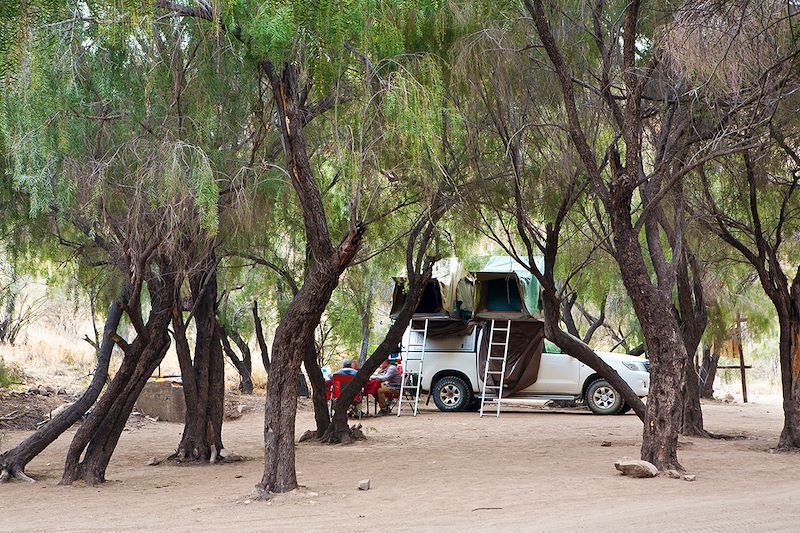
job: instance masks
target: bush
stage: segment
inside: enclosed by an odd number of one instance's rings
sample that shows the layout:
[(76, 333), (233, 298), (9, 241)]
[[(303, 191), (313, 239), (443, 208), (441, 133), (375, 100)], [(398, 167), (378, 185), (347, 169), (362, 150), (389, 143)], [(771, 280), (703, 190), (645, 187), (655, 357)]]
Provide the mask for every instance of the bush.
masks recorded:
[(20, 377), (18, 373), (11, 365), (7, 365), (1, 357), (0, 359), (0, 389), (6, 388), (14, 384), (18, 383)]

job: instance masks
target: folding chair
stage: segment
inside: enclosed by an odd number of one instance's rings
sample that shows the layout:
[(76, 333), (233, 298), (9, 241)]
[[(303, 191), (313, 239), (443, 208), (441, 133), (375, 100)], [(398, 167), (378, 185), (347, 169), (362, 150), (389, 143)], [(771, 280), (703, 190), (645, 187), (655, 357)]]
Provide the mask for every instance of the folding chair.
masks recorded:
[[(335, 374), (333, 375), (330, 399), (331, 399), (331, 404), (338, 399), (341, 394), (342, 387), (353, 380), (355, 376), (343, 374)], [(364, 393), (363, 395), (363, 387), (352, 401), (350, 406), (359, 406), (363, 401)], [(362, 410), (359, 408), (359, 418), (360, 420)]]

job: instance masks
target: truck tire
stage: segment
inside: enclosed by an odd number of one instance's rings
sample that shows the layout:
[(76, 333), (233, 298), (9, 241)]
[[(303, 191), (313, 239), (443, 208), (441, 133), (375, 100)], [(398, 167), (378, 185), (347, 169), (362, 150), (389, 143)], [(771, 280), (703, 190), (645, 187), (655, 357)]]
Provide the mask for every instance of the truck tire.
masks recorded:
[(631, 409), (631, 405), (630, 407), (627, 403), (623, 403), (623, 405), (621, 409), (619, 410), (617, 414), (621, 415), (626, 413), (630, 411)]
[(586, 394), (586, 403), (592, 412), (599, 415), (613, 415), (619, 413), (624, 406), (624, 402), (620, 394), (604, 379), (598, 379), (591, 383), (587, 389)]
[(454, 376), (447, 376), (438, 380), (434, 386), (432, 392), (434, 402), (439, 410), (445, 412), (453, 412), (465, 410), (472, 402), (472, 392), (470, 388), (462, 378)]

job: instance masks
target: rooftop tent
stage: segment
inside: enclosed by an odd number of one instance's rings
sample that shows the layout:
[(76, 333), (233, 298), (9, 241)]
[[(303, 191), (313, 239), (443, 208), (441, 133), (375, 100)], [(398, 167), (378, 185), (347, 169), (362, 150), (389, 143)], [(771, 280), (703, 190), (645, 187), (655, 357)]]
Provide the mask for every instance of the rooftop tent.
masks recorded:
[[(487, 318), (515, 318), (539, 315), (539, 282), (530, 272), (526, 266), (507, 256), (492, 256), (481, 270), (473, 273), (475, 284), (474, 296), (475, 300), (474, 307), (475, 315)], [(543, 270), (543, 258), (537, 257), (535, 261), (538, 268)]]
[[(425, 288), (421, 299), (415, 311), (415, 315), (427, 315), (437, 317), (462, 319), (471, 317), (472, 311), (473, 294), (472, 289), (472, 280), (467, 272), (456, 258), (448, 258), (438, 261), (434, 266), (431, 279)], [(407, 293), (407, 279), (404, 273), (394, 278), (395, 284), (390, 315), (393, 319), (398, 315), (405, 301)]]

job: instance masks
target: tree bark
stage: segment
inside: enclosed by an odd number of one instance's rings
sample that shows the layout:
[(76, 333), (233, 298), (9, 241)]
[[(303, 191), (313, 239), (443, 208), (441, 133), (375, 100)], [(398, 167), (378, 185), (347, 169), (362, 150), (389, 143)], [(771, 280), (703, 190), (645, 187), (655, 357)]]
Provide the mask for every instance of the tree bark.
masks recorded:
[(800, 267), (794, 280), (790, 293), (783, 298), (784, 302), (784, 309), (778, 309), (780, 331), (779, 348), (782, 382), (784, 418), (784, 425), (778, 443), (778, 450), (795, 450), (800, 448)]
[(330, 413), (328, 409), (328, 402), (326, 398), (326, 388), (325, 381), (318, 360), (318, 355), (313, 341), (307, 348), (305, 353), (303, 362), (312, 387), (312, 399), (313, 403), (316, 427), (315, 435), (320, 438), (325, 432), (330, 422)]
[[(239, 391), (244, 394), (252, 394), (254, 389), (252, 378), (252, 361), (251, 354), (246, 342), (234, 331), (229, 332), (218, 322), (218, 335), (221, 341), (223, 350), (236, 369), (240, 379), (239, 387)], [(243, 357), (239, 358), (229, 342), (231, 338), (239, 349), (242, 356)]]
[(98, 361), (90, 384), (82, 396), (67, 409), (55, 417), (16, 447), (0, 455), (0, 482), (8, 481), (12, 479), (32, 480), (25, 475), (24, 470), (27, 464), (59, 437), (63, 433), (71, 427), (92, 407), (99, 396), (108, 378), (108, 370), (117, 328), (122, 316), (125, 297), (123, 296), (113, 302), (109, 307), (101, 341), (98, 352)]
[(290, 63), (284, 64), (279, 73), (271, 62), (263, 61), (261, 66), (269, 79), (276, 106), (287, 169), (300, 204), (311, 261), (302, 286), (289, 306), (275, 332), (270, 376), (267, 385), (264, 432), (265, 448), (265, 465), (263, 477), (258, 487), (263, 498), (271, 492), (285, 492), (297, 488), (294, 445), (295, 419), (297, 404), (297, 375), (309, 344), (313, 342), (315, 330), (343, 271), (348, 267), (361, 246), (365, 229), (352, 215), (348, 233), (336, 248), (331, 241), (321, 193), (314, 179), (302, 129), (305, 122), (306, 111), (304, 107), (307, 93), (299, 88), (299, 67)]
[(678, 268), (677, 275), (677, 293), (678, 303), (677, 308), (680, 321), (682, 335), (687, 356), (684, 380), (685, 385), (684, 394), (684, 402), (681, 427), (681, 433), (688, 436), (711, 437), (710, 433), (704, 429), (704, 425), (702, 409), (700, 402), (700, 381), (695, 362), (695, 355), (708, 322), (708, 318), (703, 291), (699, 261), (687, 249), (684, 254), (684, 258)]
[(295, 418), (297, 402), (297, 377), (300, 364), (305, 358), (309, 345), (313, 340), (314, 330), (338, 282), (340, 273), (337, 263), (329, 260), (328, 264), (313, 262), (303, 285), (288, 308), (276, 331), (273, 343), (272, 365), (267, 387), (264, 436), (265, 440), (265, 472), (259, 487), (262, 491), (285, 492), (297, 487), (294, 452)]
[(361, 318), (361, 336), (362, 338), (359, 353), (359, 366), (363, 366), (367, 358), (369, 347), (371, 327), (373, 291), (373, 283), (371, 278), (368, 284), (368, 292), (365, 307), (362, 311)]
[(268, 348), (264, 335), (261, 320), (258, 311), (258, 304), (257, 300), (254, 300), (252, 310), (254, 321), (254, 326), (256, 337), (261, 355), (263, 365), (266, 373), (269, 374), (270, 368), (270, 360)]
[(151, 303), (151, 311), (143, 330), (131, 344), (126, 347), (122, 365), (104, 394), (100, 398), (95, 407), (76, 433), (70, 445), (65, 462), (64, 472), (60, 483), (66, 486), (80, 479), (90, 485), (105, 482), (105, 472), (116, 445), (137, 399), (143, 387), (165, 355), (170, 343), (167, 327), (169, 323), (175, 295), (175, 275), (173, 266), (162, 262), (158, 267), (158, 273), (152, 271), (147, 282)]
[(611, 216), (614, 229), (615, 255), (626, 290), (630, 297), (641, 326), (651, 363), (651, 386), (646, 409), (641, 458), (655, 465), (660, 470), (676, 469), (683, 470), (677, 458), (677, 444), (683, 413), (683, 384), (688, 358), (678, 323), (673, 313), (671, 294), (652, 283), (645, 265), (639, 241), (631, 226), (628, 208), (623, 206), (621, 212), (612, 212)]
[(706, 346), (703, 351), (703, 357), (701, 365), (701, 374), (702, 378), (700, 384), (700, 394), (702, 398), (713, 399), (713, 386), (715, 379), (720, 354), (714, 343), (710, 346)]
[[(183, 387), (187, 408), (183, 434), (176, 453), (178, 461), (193, 461), (214, 462), (223, 447), (221, 436), (224, 404), (224, 365), (220, 332), (221, 328), (216, 321), (217, 281), (216, 258), (212, 252), (189, 277), (197, 335), (193, 360), (188, 361), (188, 349), (179, 350), (179, 358), (183, 379)], [(177, 332), (178, 326), (173, 319), (174, 328)], [(185, 332), (180, 335), (185, 339)], [(180, 316), (173, 318), (184, 319)]]

